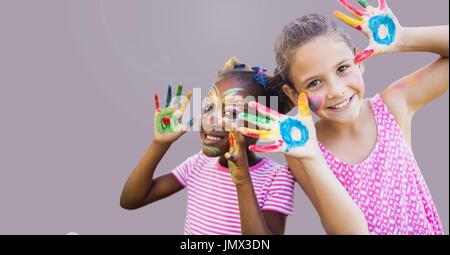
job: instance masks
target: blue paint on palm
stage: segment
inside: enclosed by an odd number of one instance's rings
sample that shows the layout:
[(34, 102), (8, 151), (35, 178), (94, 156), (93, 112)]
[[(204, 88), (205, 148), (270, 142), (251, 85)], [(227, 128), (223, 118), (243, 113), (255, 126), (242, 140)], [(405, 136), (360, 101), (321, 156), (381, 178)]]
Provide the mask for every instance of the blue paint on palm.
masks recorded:
[[(309, 133), (307, 128), (298, 120), (290, 118), (287, 119), (280, 123), (280, 130), (281, 136), (284, 142), (286, 143), (287, 147), (286, 151), (287, 153), (290, 149), (302, 146), (308, 141), (309, 137)], [(296, 129), (299, 131), (301, 135), (300, 140), (295, 140), (292, 136), (292, 132)]]
[[(379, 44), (387, 45), (391, 45), (394, 42), (396, 33), (396, 26), (394, 20), (390, 17), (386, 15), (382, 15), (380, 16), (376, 16), (372, 17), (369, 21), (369, 27), (372, 32), (374, 40)], [(386, 26), (387, 32), (383, 38), (380, 37), (380, 33), (379, 32), (383, 25), (385, 28)]]

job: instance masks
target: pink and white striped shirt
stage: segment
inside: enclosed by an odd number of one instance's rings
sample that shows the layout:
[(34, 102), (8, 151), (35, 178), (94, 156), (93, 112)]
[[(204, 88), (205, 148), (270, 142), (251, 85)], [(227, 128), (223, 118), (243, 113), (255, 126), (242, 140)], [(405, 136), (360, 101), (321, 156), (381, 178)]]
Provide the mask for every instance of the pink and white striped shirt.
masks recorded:
[[(202, 151), (188, 158), (188, 159), (172, 171), (180, 184), (188, 188), (187, 208), (184, 233), (188, 235), (241, 235), (240, 217), (236, 187), (232, 181), (228, 168), (224, 167), (219, 164), (219, 157), (209, 158)], [(273, 211), (288, 215), (293, 214), (294, 198), (294, 180), (292, 175), (288, 168), (277, 163), (267, 158), (263, 158), (260, 162), (250, 167), (250, 172), (252, 179), (256, 196), (261, 210)]]

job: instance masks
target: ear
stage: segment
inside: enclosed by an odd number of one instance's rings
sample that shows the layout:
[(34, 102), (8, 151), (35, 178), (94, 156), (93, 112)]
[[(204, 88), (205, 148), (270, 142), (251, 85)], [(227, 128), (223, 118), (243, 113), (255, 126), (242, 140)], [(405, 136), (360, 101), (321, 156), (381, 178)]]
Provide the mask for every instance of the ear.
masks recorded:
[(289, 86), (289, 85), (286, 84), (282, 86), (282, 89), (286, 96), (288, 96), (292, 103), (296, 106), (297, 106), (298, 102), (298, 95), (297, 91)]
[[(361, 74), (364, 74), (365, 70), (365, 68), (364, 61), (360, 62), (357, 65), (360, 70)], [(354, 50), (355, 56), (359, 53), (360, 53), (360, 49), (359, 48), (355, 48)]]

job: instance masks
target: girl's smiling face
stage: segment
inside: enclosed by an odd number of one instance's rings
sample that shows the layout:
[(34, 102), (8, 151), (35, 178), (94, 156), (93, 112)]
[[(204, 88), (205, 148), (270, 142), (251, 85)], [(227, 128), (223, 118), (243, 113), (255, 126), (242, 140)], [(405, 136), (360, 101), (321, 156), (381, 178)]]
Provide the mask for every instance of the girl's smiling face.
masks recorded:
[(283, 91), (289, 96), (292, 102), (296, 102), (298, 93), (302, 91), (307, 92), (311, 109), (322, 119), (340, 122), (353, 122), (359, 115), (360, 108), (364, 98), (365, 90), (364, 82), (362, 76), (363, 68), (362, 64), (355, 64), (354, 59), (354, 55), (348, 44), (337, 35), (325, 35), (314, 39), (299, 47), (295, 52), (292, 57), (291, 67), (289, 71), (289, 77), (295, 86), (295, 90), (285, 84)]
[[(229, 151), (228, 130), (232, 127), (225, 127), (221, 120), (225, 117), (231, 120), (235, 120), (239, 113), (246, 111), (247, 107), (244, 100), (248, 100), (261, 93), (255, 86), (239, 79), (231, 79), (223, 79), (216, 83), (210, 90), (207, 97), (204, 101), (202, 109), (201, 128), (200, 136), (203, 144), (203, 153), (210, 157), (216, 157), (224, 155), (224, 154)], [(248, 145), (256, 142), (256, 139), (246, 137), (247, 143)]]

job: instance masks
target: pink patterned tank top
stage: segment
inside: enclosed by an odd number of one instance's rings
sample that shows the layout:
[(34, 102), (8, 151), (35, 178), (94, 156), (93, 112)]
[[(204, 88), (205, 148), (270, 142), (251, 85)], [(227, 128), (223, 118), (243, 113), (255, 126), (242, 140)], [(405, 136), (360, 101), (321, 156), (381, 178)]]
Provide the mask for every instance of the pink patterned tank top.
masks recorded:
[(412, 152), (403, 136), (400, 128), (394, 117), (382, 100), (378, 94), (369, 101), (377, 124), (377, 139), (375, 147), (367, 159), (356, 165), (344, 163), (320, 143), (320, 147), (330, 168), (365, 215), (367, 221), (370, 234), (393, 235), (418, 235), (443, 234), (443, 229), (429, 190), (427, 186)]

